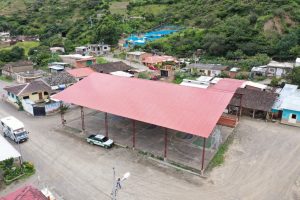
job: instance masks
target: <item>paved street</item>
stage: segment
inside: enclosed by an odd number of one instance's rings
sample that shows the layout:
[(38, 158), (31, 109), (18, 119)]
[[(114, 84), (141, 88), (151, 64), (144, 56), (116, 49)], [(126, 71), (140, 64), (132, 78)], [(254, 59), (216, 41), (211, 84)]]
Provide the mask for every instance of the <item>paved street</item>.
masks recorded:
[[(20, 145), (25, 159), (34, 163), (38, 172), (32, 177), (9, 186), (4, 190), (0, 192), (0, 196), (9, 192), (22, 185), (31, 183), (39, 187), (47, 186), (58, 194), (69, 200), (88, 200), (109, 199), (112, 186), (112, 166), (116, 167), (117, 173), (120, 176), (129, 170), (132, 175), (124, 184), (119, 193), (119, 200), (147, 200), (158, 199), (166, 200), (199, 199), (214, 200), (261, 199), (265, 200), (300, 199), (300, 193), (300, 143), (300, 134), (299, 128), (244, 118), (238, 127), (234, 142), (230, 147), (224, 165), (213, 170), (206, 179), (160, 165), (129, 149), (115, 148), (108, 150), (89, 145), (80, 138), (58, 130), (60, 122), (60, 116), (38, 117), (34, 118), (23, 112), (19, 112), (7, 103), (0, 102), (0, 117), (13, 115), (23, 121), (30, 132), (30, 140)], [(72, 110), (68, 114), (67, 118), (77, 117), (80, 110)], [(0, 82), (0, 89), (4, 84)]]

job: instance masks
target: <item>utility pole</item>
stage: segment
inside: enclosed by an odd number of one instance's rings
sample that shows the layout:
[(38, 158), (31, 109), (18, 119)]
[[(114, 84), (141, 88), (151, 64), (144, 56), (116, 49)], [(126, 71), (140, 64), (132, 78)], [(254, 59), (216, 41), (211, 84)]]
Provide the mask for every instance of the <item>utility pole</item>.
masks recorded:
[(117, 193), (120, 188), (121, 190), (121, 182), (122, 182), (127, 179), (129, 178), (130, 174), (129, 172), (125, 173), (122, 178), (121, 180), (121, 178), (117, 178), (116, 180), (116, 176), (115, 169), (113, 166), (113, 186), (111, 194), (111, 198), (112, 200), (116, 200), (117, 196)]

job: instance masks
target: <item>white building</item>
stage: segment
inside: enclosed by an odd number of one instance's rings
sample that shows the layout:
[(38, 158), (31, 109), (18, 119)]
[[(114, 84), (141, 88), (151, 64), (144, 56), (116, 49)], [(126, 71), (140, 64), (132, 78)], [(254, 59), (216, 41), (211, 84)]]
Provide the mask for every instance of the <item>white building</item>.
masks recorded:
[(285, 62), (281, 62), (271, 61), (267, 66), (266, 74), (267, 76), (276, 77), (282, 77), (286, 75), (290, 72), (291, 72), (294, 67), (294, 64), (292, 63)]

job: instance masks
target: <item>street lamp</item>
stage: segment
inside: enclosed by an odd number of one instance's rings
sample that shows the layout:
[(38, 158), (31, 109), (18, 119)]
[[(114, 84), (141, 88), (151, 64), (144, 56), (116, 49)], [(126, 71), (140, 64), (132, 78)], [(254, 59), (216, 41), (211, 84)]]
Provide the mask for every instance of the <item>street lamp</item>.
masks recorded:
[(121, 189), (121, 183), (130, 177), (130, 172), (126, 172), (123, 176), (124, 177), (116, 179), (115, 170), (114, 166), (113, 168), (113, 187), (111, 195), (111, 199), (114, 200), (116, 200), (118, 190)]

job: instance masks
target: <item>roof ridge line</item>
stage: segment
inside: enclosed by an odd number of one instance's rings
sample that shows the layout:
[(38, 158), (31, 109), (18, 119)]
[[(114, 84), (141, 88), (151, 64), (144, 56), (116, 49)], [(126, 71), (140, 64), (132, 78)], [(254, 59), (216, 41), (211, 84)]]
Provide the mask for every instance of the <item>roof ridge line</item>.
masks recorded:
[(16, 95), (18, 96), (27, 88), (30, 83), (25, 84), (27, 85)]

